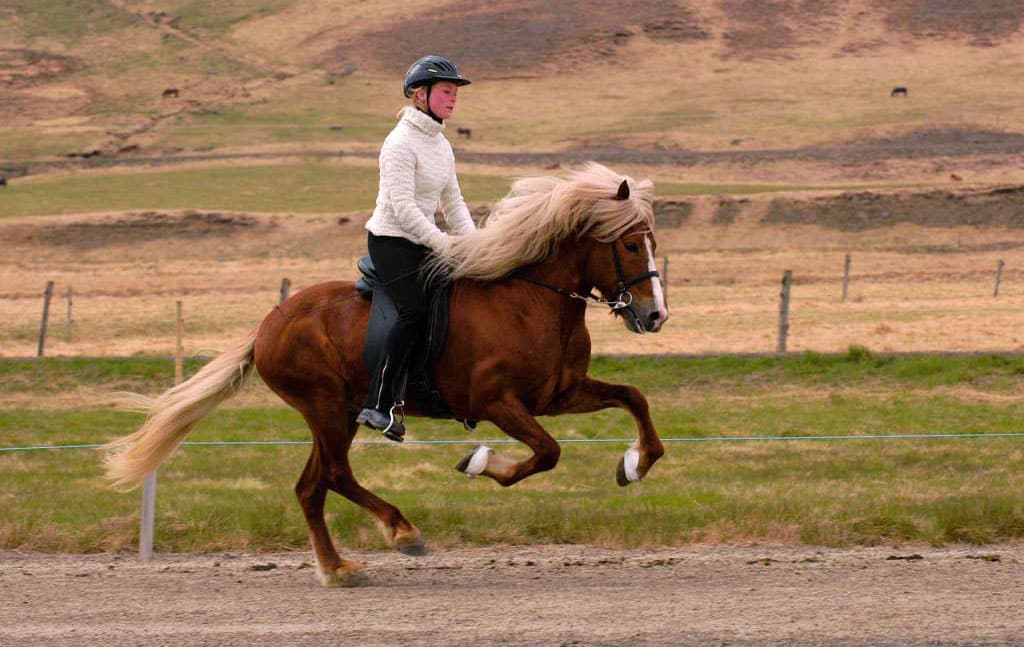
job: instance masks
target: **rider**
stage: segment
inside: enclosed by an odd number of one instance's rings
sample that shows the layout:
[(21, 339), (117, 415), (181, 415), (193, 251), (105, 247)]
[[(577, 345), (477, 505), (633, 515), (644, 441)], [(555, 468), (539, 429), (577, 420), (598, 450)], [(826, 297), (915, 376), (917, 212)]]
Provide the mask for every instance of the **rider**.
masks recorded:
[(431, 54), (418, 60), (409, 68), (404, 81), (404, 95), (413, 102), (399, 113), (399, 122), (385, 139), (379, 158), (379, 191), (374, 212), (366, 224), (368, 235), (368, 250), (386, 291), (397, 307), (398, 319), (387, 337), (379, 364), (375, 369), (366, 402), (356, 421), (382, 431), (389, 439), (401, 442), (405, 429), (395, 412), (401, 409), (401, 382), (413, 346), (425, 321), (427, 310), (427, 291), (421, 271), (431, 252), (447, 250), (451, 243), (449, 236), (435, 224), (435, 212), (439, 204), (450, 232), (455, 235), (466, 234), (475, 228), (456, 178), (453, 150), (442, 132), (455, 107), (459, 87), (470, 83), (451, 60)]

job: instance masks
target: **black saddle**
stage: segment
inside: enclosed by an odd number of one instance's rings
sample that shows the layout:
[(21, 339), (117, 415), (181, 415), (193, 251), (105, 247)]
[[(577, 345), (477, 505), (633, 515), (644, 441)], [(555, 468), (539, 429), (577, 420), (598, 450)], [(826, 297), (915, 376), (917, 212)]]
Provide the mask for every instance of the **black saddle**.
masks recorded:
[[(441, 357), (447, 337), (450, 305), (451, 283), (446, 281), (430, 289), (427, 326), (424, 334), (413, 350), (408, 367), (405, 398), (407, 402), (414, 403), (417, 410), (430, 417), (439, 418), (452, 418), (452, 413), (438, 390), (430, 381), (430, 367)], [(363, 358), (367, 370), (375, 370), (384, 352), (384, 344), (389, 333), (398, 316), (397, 308), (385, 290), (375, 288), (382, 283), (370, 256), (362, 256), (357, 264), (361, 274), (355, 286), (364, 298), (373, 299), (364, 347)]]

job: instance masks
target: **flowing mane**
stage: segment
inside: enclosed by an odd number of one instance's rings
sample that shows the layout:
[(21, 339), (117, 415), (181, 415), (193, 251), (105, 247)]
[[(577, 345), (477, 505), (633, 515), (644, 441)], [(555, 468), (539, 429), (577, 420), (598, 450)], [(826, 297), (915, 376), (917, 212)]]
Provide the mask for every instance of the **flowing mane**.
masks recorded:
[[(561, 241), (571, 235), (592, 237), (605, 242), (613, 240), (630, 228), (641, 223), (653, 230), (654, 221), (652, 203), (654, 188), (650, 180), (637, 181), (617, 173), (600, 164), (591, 162), (563, 177), (549, 176), (523, 178), (513, 183), (510, 193), (498, 202), (483, 226), (471, 233), (453, 238), (453, 243), (449, 250), (434, 257), (430, 267), (431, 271), (440, 270), (451, 278), (469, 278), (488, 281), (503, 277), (519, 267), (542, 261), (550, 255)], [(625, 178), (630, 189), (629, 199), (615, 200), (619, 185)]]

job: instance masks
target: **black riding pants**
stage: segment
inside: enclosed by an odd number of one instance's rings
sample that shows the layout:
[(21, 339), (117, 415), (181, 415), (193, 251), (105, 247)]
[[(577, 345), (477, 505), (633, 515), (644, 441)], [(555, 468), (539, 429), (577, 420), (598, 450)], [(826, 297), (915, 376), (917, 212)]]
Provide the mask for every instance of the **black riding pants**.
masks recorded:
[(382, 411), (389, 411), (401, 395), (402, 381), (412, 350), (426, 323), (428, 308), (428, 292), (422, 279), (420, 270), (430, 252), (429, 248), (400, 237), (378, 236), (368, 233), (368, 250), (388, 296), (392, 299), (398, 310), (398, 319), (388, 335), (380, 362), (373, 375), (365, 406)]

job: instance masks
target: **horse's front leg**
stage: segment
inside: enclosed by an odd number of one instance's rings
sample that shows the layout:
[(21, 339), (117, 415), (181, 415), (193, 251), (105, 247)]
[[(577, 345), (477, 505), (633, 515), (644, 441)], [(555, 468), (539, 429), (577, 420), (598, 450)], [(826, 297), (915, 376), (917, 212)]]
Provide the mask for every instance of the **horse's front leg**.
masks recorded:
[(535, 473), (549, 470), (555, 467), (560, 457), (560, 446), (541, 426), (520, 401), (510, 396), (488, 406), (481, 417), (494, 423), (507, 434), (529, 446), (533, 451), (533, 455), (522, 461), (515, 461), (497, 454), (487, 447), (479, 446), (459, 462), (456, 469), (472, 476), (483, 475), (490, 477), (503, 486), (509, 486)]
[(664, 448), (651, 420), (647, 400), (640, 391), (633, 386), (603, 382), (585, 376), (581, 382), (564, 396), (558, 399), (545, 414), (584, 413), (615, 407), (628, 410), (636, 421), (639, 432), (639, 439), (629, 449), (619, 463), (617, 471), (617, 481), (620, 486), (625, 486), (634, 481), (642, 480), (656, 461), (664, 454)]

